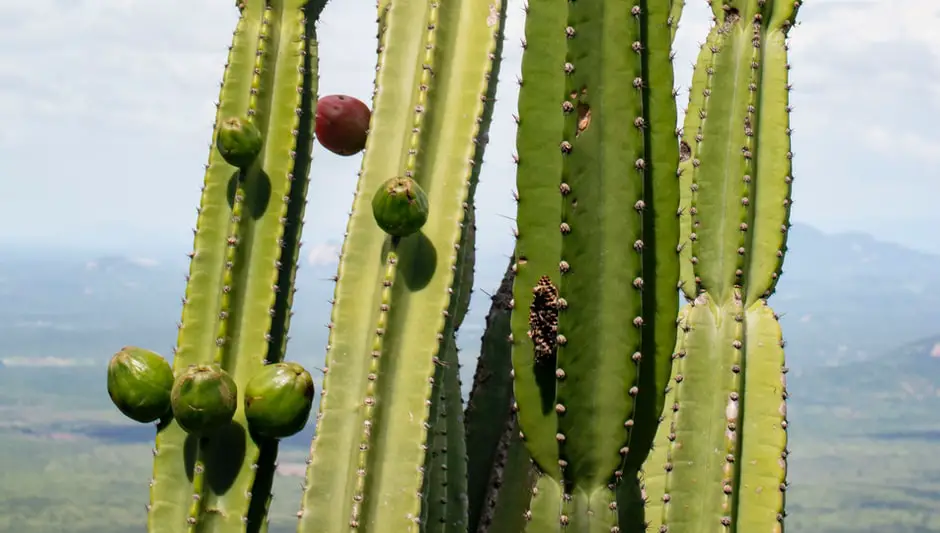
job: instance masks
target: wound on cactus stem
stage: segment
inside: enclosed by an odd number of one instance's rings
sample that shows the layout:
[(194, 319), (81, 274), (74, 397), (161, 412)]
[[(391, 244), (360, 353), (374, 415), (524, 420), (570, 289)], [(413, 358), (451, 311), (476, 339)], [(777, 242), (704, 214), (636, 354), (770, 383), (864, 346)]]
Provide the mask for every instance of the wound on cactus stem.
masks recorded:
[(288, 437), (301, 431), (307, 423), (312, 405), (315, 388), (312, 376), (299, 364), (292, 362), (284, 362), (266, 366), (247, 383), (245, 390), (245, 412), (249, 427), (254, 432), (265, 437), (278, 439)]
[(113, 356), (108, 365), (107, 380), (108, 393), (116, 407), (127, 417), (140, 423), (149, 423), (161, 418), (170, 412), (170, 394), (173, 383), (173, 374), (169, 363), (158, 354), (140, 348), (127, 346)]
[(216, 145), (224, 160), (228, 163), (240, 169), (245, 169), (253, 163), (262, 149), (263, 142), (261, 132), (250, 120), (236, 117), (231, 117), (222, 121), (216, 139)]
[(199, 365), (192, 365), (175, 379), (171, 393), (171, 404), (174, 418), (183, 429), (193, 435), (203, 436), (221, 428), (232, 421), (237, 407), (237, 390), (235, 382), (229, 374), (217, 366)]
[(428, 199), (426, 194), (417, 182), (409, 178), (396, 177), (388, 180), (379, 187), (374, 196), (372, 202), (373, 215), (378, 226), (387, 233), (395, 237), (404, 237), (419, 231), (427, 221), (429, 209)]
[(316, 137), (325, 148), (338, 155), (345, 156), (355, 155), (363, 150), (366, 143), (371, 115), (370, 109), (361, 101), (348, 95), (331, 95), (320, 98), (317, 103), (316, 114)]
[(541, 276), (537, 285), (533, 289), (534, 298), (530, 306), (529, 321), (529, 336), (533, 342), (536, 360), (540, 362), (550, 360), (555, 354), (557, 345), (558, 325), (558, 311), (559, 307), (558, 291), (548, 276)]

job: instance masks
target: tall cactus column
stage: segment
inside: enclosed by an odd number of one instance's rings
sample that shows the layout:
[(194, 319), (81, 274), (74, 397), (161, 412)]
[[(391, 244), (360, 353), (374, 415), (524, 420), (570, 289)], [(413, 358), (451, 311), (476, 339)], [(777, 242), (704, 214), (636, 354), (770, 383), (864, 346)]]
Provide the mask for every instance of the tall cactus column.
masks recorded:
[[(280, 361), (284, 356), (312, 144), (317, 63), (313, 21), (318, 12), (305, 13), (304, 0), (246, 0), (239, 5), (241, 13), (230, 50), (218, 104), (216, 136), (225, 128), (241, 125), (258, 132), (264, 141), (259, 154), (246, 160), (244, 168), (235, 167), (236, 158), (213, 147), (209, 157), (195, 235), (195, 241), (173, 368), (179, 376), (193, 365), (213, 365), (231, 375), (238, 390), (238, 406), (233, 422), (210, 436), (189, 435), (174, 417), (159, 425), (154, 452), (154, 467), (147, 530), (154, 533), (260, 531), (264, 526), (277, 449), (276, 441), (256, 435), (248, 425), (243, 402), (246, 385), (266, 364)], [(224, 139), (215, 144), (224, 148)]]
[(665, 419), (655, 440), (655, 451), (646, 465), (647, 516), (653, 528), (671, 533), (782, 531), (786, 482), (786, 385), (782, 333), (774, 312), (766, 305), (781, 271), (789, 222), (791, 164), (788, 92), (787, 32), (793, 25), (800, 2), (791, 0), (738, 0), (712, 4), (716, 22), (698, 58), (683, 135), (683, 182), (692, 187), (688, 206), (692, 269), (683, 272), (684, 292), (695, 298), (683, 312), (683, 324)]
[(546, 0), (528, 4), (517, 132), (518, 241), (512, 324), (514, 388), (520, 426), (529, 451), (542, 473), (532, 503), (528, 532), (560, 531), (563, 527), (609, 533), (619, 527), (615, 488), (626, 467), (638, 468), (648, 452), (670, 369), (678, 307), (678, 199), (676, 121), (671, 58), (671, 26), (677, 13), (668, 2), (629, 0), (566, 1)]
[[(368, 142), (339, 267), (317, 431), (312, 447), (298, 529), (300, 533), (327, 531), (418, 532), (425, 500), (423, 468), (429, 443), (428, 428), (435, 363), (448, 346), (461, 305), (451, 305), (455, 294), (459, 294), (462, 227), (468, 223), (472, 174), (480, 144), (481, 125), (500, 28), (500, 3), (489, 0), (384, 0), (378, 5), (379, 51), (374, 102)], [(430, 211), (421, 232), (393, 239), (378, 227), (370, 205), (379, 186), (395, 177), (411, 179), (426, 192)], [(456, 416), (453, 405), (444, 407), (449, 416)]]

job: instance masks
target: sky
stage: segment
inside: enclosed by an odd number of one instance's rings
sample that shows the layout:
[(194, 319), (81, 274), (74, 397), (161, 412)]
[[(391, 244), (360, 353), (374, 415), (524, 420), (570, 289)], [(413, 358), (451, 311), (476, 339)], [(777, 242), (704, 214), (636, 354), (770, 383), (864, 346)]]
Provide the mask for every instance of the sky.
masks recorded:
[[(0, 243), (32, 243), (50, 247), (155, 248), (185, 251), (189, 247), (212, 127), (219, 81), (238, 11), (231, 0), (33, 0), (0, 3), (0, 144)], [(830, 232), (858, 231), (920, 249), (940, 253), (940, 171), (940, 131), (933, 127), (940, 112), (940, 31), (940, 1), (925, 0), (866, 1), (808, 0), (800, 11), (800, 25), (791, 32), (794, 177), (793, 219)], [(510, 0), (500, 91), (478, 194), (478, 249), (490, 253), (512, 250), (513, 122), (524, 22), (521, 0)], [(320, 25), (320, 95), (345, 93), (370, 102), (375, 62), (374, 3), (363, 1), (332, 1), (324, 11)], [(304, 239), (309, 263), (333, 261), (344, 231), (361, 157), (340, 158), (316, 146)], [(676, 44), (676, 69), (682, 107), (699, 44), (707, 34), (709, 10), (704, 0), (688, 0)]]

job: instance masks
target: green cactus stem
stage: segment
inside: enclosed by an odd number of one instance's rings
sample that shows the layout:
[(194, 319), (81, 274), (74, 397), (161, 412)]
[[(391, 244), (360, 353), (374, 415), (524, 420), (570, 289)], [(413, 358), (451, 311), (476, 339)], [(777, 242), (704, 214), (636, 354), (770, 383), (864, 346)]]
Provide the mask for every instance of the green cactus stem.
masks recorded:
[(719, 15), (709, 37), (712, 67), (703, 86), (693, 86), (692, 92), (708, 90), (708, 96), (701, 105), (700, 119), (687, 117), (686, 130), (699, 132), (694, 140), (692, 258), (700, 290), (707, 290), (719, 303), (728, 300), (734, 287), (746, 287), (744, 306), (771, 295), (781, 271), (789, 225), (790, 191), (792, 182), (788, 96), (789, 92), (786, 38), (796, 16), (800, 1), (735, 0), (725, 2), (722, 8), (713, 7)]
[[(451, 308), (461, 260), (460, 244), (468, 221), (469, 196), (484, 112), (499, 31), (501, 5), (487, 0), (462, 0), (440, 3), (428, 0), (397, 0), (379, 2), (379, 55), (370, 132), (339, 267), (316, 438), (312, 444), (298, 528), (299, 533), (356, 529), (361, 532), (417, 532), (423, 505), (422, 486), (431, 386), (442, 343), (453, 326)], [(425, 190), (429, 201), (428, 220), (422, 231), (400, 239), (397, 245), (376, 225), (369, 204), (375, 189), (391, 176), (410, 177)], [(394, 262), (395, 280), (387, 278)]]
[[(261, 133), (264, 146), (246, 173), (228, 164), (214, 145), (207, 164), (174, 363), (177, 373), (192, 365), (218, 365), (230, 375), (240, 391), (265, 364), (283, 359), (312, 147), (317, 62), (314, 24), (322, 4), (306, 6), (306, 0), (245, 0), (239, 4), (240, 15), (228, 57), (218, 103), (217, 124), (229, 117), (248, 116)], [(242, 400), (231, 425), (212, 438), (193, 439), (173, 420), (158, 426), (148, 519), (149, 533), (207, 533), (256, 532), (264, 530), (277, 449), (275, 441), (255, 440), (248, 431)]]
[[(542, 472), (527, 531), (548, 531), (566, 524), (578, 531), (619, 527), (613, 488), (625, 465), (638, 468), (649, 450), (670, 369), (678, 307), (678, 155), (669, 18), (679, 10), (667, 2), (612, 0), (580, 3), (551, 0), (528, 5), (517, 140), (518, 234), (512, 325), (514, 390), (526, 446)], [(553, 494), (564, 499), (545, 503)]]
[(497, 458), (501, 444), (508, 447), (509, 441), (504, 435), (508, 424), (516, 425), (512, 413), (511, 345), (509, 341), (512, 292), (512, 287), (515, 274), (513, 270), (514, 258), (512, 258), (498, 290), (493, 296), (490, 310), (486, 318), (486, 326), (482, 339), (480, 353), (465, 415), (468, 456), (468, 497), (470, 510), (469, 531), (476, 533), (487, 511), (486, 499), (492, 488), (494, 469), (502, 468)]
[(423, 528), (424, 533), (466, 533), (468, 516), (467, 485), (467, 453), (459, 372), (458, 351), (453, 333), (445, 336), (445, 346), (441, 349), (434, 383), (438, 396), (432, 406), (432, 411), (436, 411), (437, 418), (430, 418), (428, 459), (425, 470), (427, 483), (425, 508), (427, 517), (424, 521)]
[[(659, 466), (665, 473), (665, 484), (653, 477), (646, 478), (646, 490), (650, 502), (649, 511), (662, 509), (661, 517), (650, 516), (651, 521), (675, 533), (696, 533), (707, 527), (741, 533), (753, 531), (780, 531), (786, 481), (786, 394), (783, 343), (779, 324), (772, 310), (761, 300), (745, 310), (740, 295), (721, 306), (704, 293), (695, 300), (688, 314), (688, 330), (676, 365), (673, 406), (667, 413), (658, 443), (666, 448), (665, 461)], [(662, 454), (657, 452), (653, 457), (662, 461)], [(648, 463), (648, 470), (658, 468)]]
[(483, 502), (483, 506), (477, 529), (470, 529), (470, 533), (518, 533), (525, 530), (528, 510), (531, 504), (533, 489), (537, 480), (538, 473), (520, 436), (517, 419), (514, 414), (510, 419), (498, 444), (496, 454), (490, 474), (488, 489)]

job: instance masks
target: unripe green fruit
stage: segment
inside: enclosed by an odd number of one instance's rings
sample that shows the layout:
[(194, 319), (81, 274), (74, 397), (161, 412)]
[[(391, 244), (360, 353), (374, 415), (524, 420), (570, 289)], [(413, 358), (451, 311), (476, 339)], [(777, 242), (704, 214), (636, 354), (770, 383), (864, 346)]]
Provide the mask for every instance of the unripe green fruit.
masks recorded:
[(271, 438), (284, 438), (295, 434), (302, 430), (307, 422), (313, 402), (313, 398), (315, 389), (312, 376), (299, 364), (290, 362), (267, 365), (247, 383), (245, 391), (245, 412), (249, 428), (260, 435)]
[(171, 404), (174, 417), (181, 427), (188, 432), (195, 435), (202, 435), (210, 433), (231, 422), (237, 407), (237, 389), (234, 381), (227, 372), (216, 366), (198, 365), (190, 365), (174, 382), (171, 394)]
[(158, 354), (140, 348), (127, 346), (123, 348), (113, 356), (108, 365), (107, 380), (108, 393), (116, 407), (126, 416), (138, 422), (145, 423), (153, 422), (170, 412), (170, 392), (173, 385), (173, 374), (169, 363)]
[(216, 146), (225, 161), (232, 165), (241, 169), (249, 167), (257, 157), (262, 148), (263, 143), (261, 132), (250, 120), (234, 117), (223, 120), (219, 127), (216, 139)]
[(428, 219), (429, 206), (427, 196), (418, 183), (409, 178), (396, 177), (385, 182), (376, 192), (372, 201), (373, 215), (379, 227), (389, 234), (396, 237), (404, 237), (414, 233), (421, 229)]

